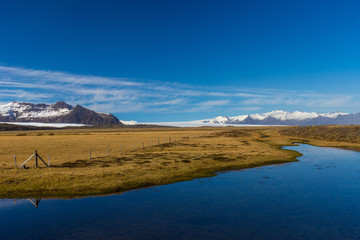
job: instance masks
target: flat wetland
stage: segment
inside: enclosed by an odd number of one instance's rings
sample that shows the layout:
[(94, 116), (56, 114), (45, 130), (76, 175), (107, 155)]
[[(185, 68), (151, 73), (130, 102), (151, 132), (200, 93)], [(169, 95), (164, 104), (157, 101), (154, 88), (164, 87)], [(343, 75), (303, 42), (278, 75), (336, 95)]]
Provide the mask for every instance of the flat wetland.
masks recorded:
[[(296, 142), (305, 142), (313, 145), (345, 148), (360, 150), (360, 128), (356, 126), (311, 126), (309, 127), (236, 127), (214, 128), (150, 128), (132, 129), (126, 128), (72, 129), (21, 131), (6, 131), (0, 132), (0, 198), (39, 197), (44, 198), (66, 198), (117, 193), (133, 189), (188, 180), (195, 178), (213, 176), (219, 171), (248, 168), (265, 165), (295, 161), (301, 154), (294, 151), (281, 149), (281, 146), (291, 145)], [(29, 169), (15, 169), (14, 158), (15, 153), (18, 166), (36, 151), (47, 162), (49, 153), (51, 167), (47, 168), (40, 162), (40, 168), (35, 168), (33, 159), (27, 165)]]

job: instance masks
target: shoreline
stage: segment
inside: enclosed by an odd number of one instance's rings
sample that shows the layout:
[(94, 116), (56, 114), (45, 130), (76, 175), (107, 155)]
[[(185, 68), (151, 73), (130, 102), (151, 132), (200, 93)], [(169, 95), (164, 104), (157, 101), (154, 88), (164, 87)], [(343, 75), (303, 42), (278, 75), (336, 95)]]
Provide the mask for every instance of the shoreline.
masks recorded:
[[(0, 174), (5, 177), (0, 183), (0, 198), (4, 199), (25, 198), (48, 198), (63, 199), (120, 194), (127, 191), (191, 180), (198, 178), (203, 178), (215, 176), (219, 173), (226, 171), (240, 170), (263, 166), (293, 162), (302, 154), (296, 151), (281, 149), (286, 146), (292, 146), (296, 143), (304, 143), (321, 147), (355, 148), (359, 151), (360, 145), (351, 143), (326, 142), (312, 139), (296, 138), (278, 133), (284, 128), (270, 127), (265, 128), (247, 129), (232, 128), (219, 131), (214, 131), (205, 135), (164, 144), (156, 145), (120, 155), (96, 157), (90, 160), (80, 159), (73, 161), (64, 161), (49, 168), (21, 170), (13, 169), (0, 169)], [(136, 130), (136, 134), (142, 133)]]

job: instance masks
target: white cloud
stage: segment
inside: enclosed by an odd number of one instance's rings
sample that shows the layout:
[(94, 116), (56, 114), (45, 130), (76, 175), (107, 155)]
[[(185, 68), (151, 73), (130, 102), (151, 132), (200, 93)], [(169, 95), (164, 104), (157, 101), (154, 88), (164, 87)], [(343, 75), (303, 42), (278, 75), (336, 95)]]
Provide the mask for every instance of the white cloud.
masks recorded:
[(245, 111), (256, 111), (268, 106), (278, 109), (289, 107), (295, 110), (307, 107), (309, 111), (321, 111), (321, 108), (328, 109), (341, 109), (349, 106), (358, 107), (360, 100), (351, 95), (339, 94), (321, 94), (316, 92), (253, 88), (237, 88), (226, 86), (210, 86), (200, 87), (170, 82), (150, 81), (143, 81), (125, 78), (96, 76), (66, 73), (57, 71), (38, 70), (14, 67), (0, 66), (0, 103), (14, 100), (21, 101), (31, 101), (52, 103), (61, 99), (73, 104), (81, 104), (98, 111), (115, 113), (128, 112), (148, 112), (152, 113), (161, 112), (215, 112), (240, 111), (239, 114)]
[(149, 103), (147, 104), (150, 105), (175, 105), (184, 104), (186, 101), (186, 99), (182, 98), (176, 98), (178, 99), (173, 99), (166, 101), (160, 101)]
[(126, 102), (122, 104), (114, 103), (100, 103), (92, 104), (88, 106), (89, 108), (99, 112), (123, 113), (132, 112), (144, 111), (144, 107), (142, 103), (126, 103)]
[(231, 111), (257, 111), (261, 110), (261, 107), (259, 106), (256, 106), (252, 107), (240, 107), (230, 108)]
[(211, 100), (213, 101), (209, 101), (201, 102), (197, 105), (202, 106), (218, 106), (227, 105), (231, 102), (228, 100)]
[(3, 100), (4, 98), (13, 99), (34, 100), (42, 99), (46, 98), (50, 98), (54, 95), (50, 94), (44, 93), (37, 93), (21, 90), (2, 90), (1, 88), (0, 92), (0, 96)]
[(234, 96), (249, 98), (256, 98), (265, 97), (265, 95), (250, 93), (235, 93)]
[(56, 71), (51, 71), (28, 69), (22, 68), (16, 67), (18, 68), (12, 67), (0, 66), (0, 71), (2, 75), (7, 74), (12, 80), (14, 76), (15, 77), (20, 80), (35, 79), (41, 80), (49, 82), (53, 81), (57, 83), (85, 84), (99, 85), (122, 86), (141, 86), (143, 83), (136, 82), (129, 79), (123, 78), (111, 78), (94, 76), (88, 75), (72, 74)]

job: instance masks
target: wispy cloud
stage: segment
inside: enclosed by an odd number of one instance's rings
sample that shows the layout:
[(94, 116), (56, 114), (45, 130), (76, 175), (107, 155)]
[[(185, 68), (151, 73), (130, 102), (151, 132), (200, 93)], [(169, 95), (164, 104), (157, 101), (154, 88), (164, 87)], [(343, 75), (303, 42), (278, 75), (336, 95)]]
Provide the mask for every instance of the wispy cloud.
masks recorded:
[(62, 83), (80, 84), (95, 85), (99, 85), (100, 82), (102, 85), (115, 86), (137, 86), (142, 85), (142, 83), (136, 82), (129, 79), (123, 78), (111, 78), (95, 76), (87, 75), (71, 74), (62, 72), (54, 71), (37, 70), (31, 69), (19, 68), (3, 66), (0, 66), (0, 72), (6, 76), (7, 74), (11, 80), (15, 75), (19, 81), (26, 80), (30, 78), (35, 78), (39, 81)]
[(195, 106), (188, 109), (186, 110), (189, 112), (196, 112), (207, 111), (217, 109), (219, 110), (219, 106), (226, 106), (230, 104), (230, 100), (212, 100), (208, 101), (200, 102), (196, 104), (195, 105)]
[(344, 106), (354, 100), (354, 96), (348, 95), (343, 95), (315, 94), (293, 93), (282, 92), (284, 93), (271, 94), (264, 96), (258, 97), (248, 98), (240, 102), (241, 105), (255, 105), (260, 106), (271, 105), (275, 106), (278, 105), (293, 106), (322, 107), (326, 108), (331, 107), (340, 107)]
[(309, 111), (333, 110), (340, 110), (360, 101), (356, 96), (341, 94), (321, 94), (316, 92), (254, 88), (232, 88), (227, 86), (203, 87), (182, 84), (173, 82), (145, 81), (134, 79), (74, 74), (56, 71), (38, 70), (15, 67), (0, 66), (0, 102), (5, 102), (13, 100), (22, 101), (30, 101), (51, 103), (62, 99), (72, 104), (82, 104), (97, 111), (114, 113), (131, 112), (143, 112), (154, 113), (208, 112), (217, 111), (216, 115), (229, 113), (240, 114), (246, 111), (261, 111), (269, 108), (276, 109), (303, 109), (307, 107)]
[(20, 99), (37, 100), (48, 98), (52, 98), (52, 94), (42, 93), (38, 93), (30, 92), (22, 90), (4, 89), (6, 90), (2, 89), (0, 91), (0, 95), (2, 99), (12, 99), (14, 100), (20, 98)]
[(207, 101), (199, 103), (198, 105), (203, 106), (220, 106), (227, 105), (231, 102), (228, 100), (210, 100), (212, 101)]

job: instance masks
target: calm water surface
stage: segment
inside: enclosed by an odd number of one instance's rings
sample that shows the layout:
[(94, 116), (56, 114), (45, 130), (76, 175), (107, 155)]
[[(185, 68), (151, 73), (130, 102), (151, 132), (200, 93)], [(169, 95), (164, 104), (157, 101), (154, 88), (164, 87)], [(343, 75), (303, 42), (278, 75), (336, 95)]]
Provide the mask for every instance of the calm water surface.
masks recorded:
[(128, 192), (118, 195), (67, 200), (41, 199), (37, 208), (28, 199), (17, 200), (15, 206), (13, 199), (0, 200), (0, 239), (163, 239), (360, 239), (360, 153), (351, 151), (329, 148), (322, 148), (305, 145), (285, 148), (298, 151), (304, 154), (297, 162), (218, 174), (218, 176)]

